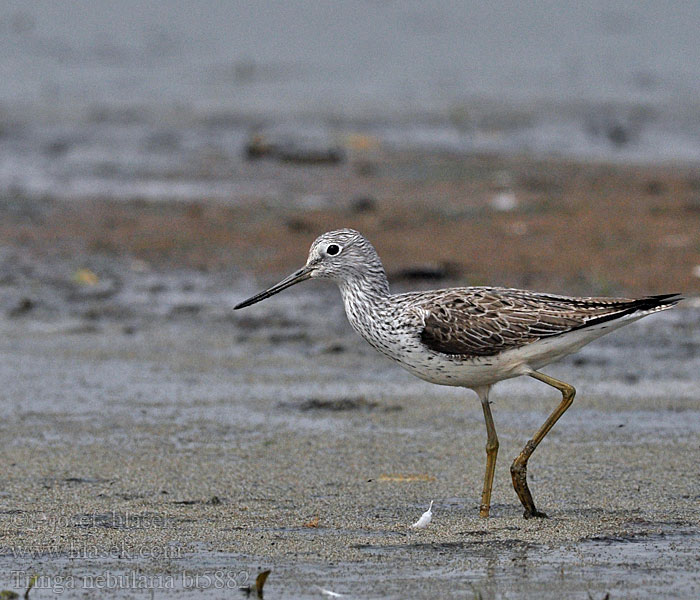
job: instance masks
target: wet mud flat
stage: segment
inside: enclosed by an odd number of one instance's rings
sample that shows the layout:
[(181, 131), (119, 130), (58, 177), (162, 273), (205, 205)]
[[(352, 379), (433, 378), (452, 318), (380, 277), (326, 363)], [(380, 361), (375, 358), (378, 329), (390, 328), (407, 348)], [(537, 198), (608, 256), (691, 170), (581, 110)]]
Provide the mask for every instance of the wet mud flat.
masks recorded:
[[(0, 589), (24, 593), (33, 575), (39, 576), (29, 597), (93, 597), (98, 590), (125, 597), (232, 597), (261, 571), (272, 569), (265, 587), (267, 598), (322, 598), (321, 588), (354, 597), (604, 598), (695, 597), (699, 590), (700, 454), (700, 310), (697, 304), (698, 178), (690, 168), (612, 166), (480, 156), (408, 153), (354, 157), (334, 167), (239, 162), (230, 174), (239, 192), (228, 201), (64, 200), (11, 195), (0, 197), (0, 439)], [(647, 318), (605, 337), (546, 371), (578, 388), (576, 401), (529, 462), (534, 499), (550, 519), (526, 521), (510, 483), (509, 464), (560, 399), (547, 387), (525, 378), (503, 382), (493, 390), (494, 416), (501, 444), (490, 520), (478, 519), (486, 440), (481, 410), (472, 392), (422, 383), (378, 355), (350, 330), (333, 286), (311, 281), (243, 312), (232, 312), (234, 304), (299, 266), (316, 234), (342, 225), (366, 232), (382, 254), (394, 290), (462, 284), (510, 285), (563, 293), (632, 295), (681, 291), (692, 298), (673, 310)], [(432, 524), (420, 532), (409, 528), (434, 500)]]
[[(119, 276), (103, 258), (142, 261), (134, 266), (189, 270), (223, 274), (231, 285), (253, 277), (271, 283), (301, 266), (311, 241), (322, 232), (346, 226), (359, 230), (376, 246), (394, 285), (501, 285), (567, 294), (606, 295), (669, 293), (700, 294), (700, 178), (694, 165), (639, 166), (482, 154), (457, 154), (445, 152), (399, 152), (384, 149), (369, 135), (346, 144), (347, 159), (334, 165), (291, 164), (268, 159), (246, 160), (243, 154), (228, 156), (218, 167), (231, 188), (225, 197), (187, 195), (189, 180), (195, 178), (202, 189), (213, 184), (205, 165), (186, 174), (170, 174), (170, 185), (182, 187), (180, 196), (165, 189), (160, 195), (111, 196), (110, 187), (93, 197), (66, 198), (47, 194), (28, 195), (16, 190), (0, 195), (0, 249), (21, 248), (18, 258), (29, 270), (63, 257), (77, 268), (88, 266), (115, 279)], [(10, 284), (17, 274), (7, 273)]]
[[(32, 287), (39, 307), (7, 314), (0, 322), (0, 378), (3, 382), (0, 471), (0, 588), (23, 593), (33, 573), (39, 576), (30, 597), (81, 597), (105, 590), (117, 597), (233, 597), (262, 570), (272, 569), (264, 591), (269, 598), (321, 598), (325, 589), (357, 598), (450, 597), (515, 598), (694, 597), (700, 589), (700, 513), (698, 372), (700, 365), (700, 311), (693, 302), (639, 322), (602, 339), (546, 371), (577, 386), (577, 400), (530, 461), (531, 488), (548, 520), (525, 520), (510, 483), (509, 463), (558, 401), (556, 394), (533, 381), (518, 379), (498, 384), (493, 393), (494, 415), (501, 442), (490, 520), (478, 519), (486, 437), (480, 408), (472, 392), (429, 385), (417, 380), (374, 353), (348, 329), (336, 290), (314, 284), (262, 303), (253, 313), (231, 313), (230, 306), (246, 293), (217, 276), (188, 271), (125, 274), (118, 294), (72, 297), (63, 308), (46, 308), (56, 279)], [(420, 532), (409, 527), (434, 500), (432, 524)]]

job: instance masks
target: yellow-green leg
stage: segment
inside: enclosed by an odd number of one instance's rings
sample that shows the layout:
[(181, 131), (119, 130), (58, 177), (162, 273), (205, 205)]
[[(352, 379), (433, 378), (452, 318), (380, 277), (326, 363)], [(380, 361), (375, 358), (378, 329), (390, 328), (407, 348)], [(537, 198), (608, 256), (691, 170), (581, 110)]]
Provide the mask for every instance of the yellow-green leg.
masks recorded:
[(514, 488), (525, 509), (524, 518), (539, 517), (546, 517), (546, 514), (537, 510), (527, 484), (526, 477), (528, 460), (537, 447), (558, 420), (569, 407), (573, 401), (575, 394), (575, 388), (566, 383), (536, 371), (532, 371), (528, 375), (558, 389), (562, 394), (562, 401), (535, 434), (532, 439), (528, 441), (524, 448), (511, 465), (511, 474)]
[(482, 405), (487, 431), (487, 437), (486, 452), (487, 458), (483, 489), (480, 510), (480, 517), (485, 518), (489, 517), (491, 495), (499, 444), (492, 416), (488, 398), (490, 389), (490, 386), (475, 389), (479, 397)]

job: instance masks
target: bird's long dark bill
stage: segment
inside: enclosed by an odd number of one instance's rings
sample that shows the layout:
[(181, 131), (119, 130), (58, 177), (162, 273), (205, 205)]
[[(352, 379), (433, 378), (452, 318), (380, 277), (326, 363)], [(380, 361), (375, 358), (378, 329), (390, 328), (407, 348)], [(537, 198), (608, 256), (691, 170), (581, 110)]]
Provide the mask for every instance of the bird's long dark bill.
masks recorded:
[(243, 308), (249, 306), (265, 299), (295, 284), (310, 278), (311, 274), (311, 269), (305, 266), (284, 279), (277, 284), (264, 291), (263, 291), (240, 303), (234, 307), (234, 310)]

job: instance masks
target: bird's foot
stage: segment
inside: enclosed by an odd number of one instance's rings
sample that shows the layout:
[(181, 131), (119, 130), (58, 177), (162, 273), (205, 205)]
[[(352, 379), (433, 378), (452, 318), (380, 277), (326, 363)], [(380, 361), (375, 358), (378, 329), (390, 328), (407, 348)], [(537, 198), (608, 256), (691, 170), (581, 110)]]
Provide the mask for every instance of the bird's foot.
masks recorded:
[(523, 516), (525, 519), (536, 518), (549, 518), (547, 514), (543, 512), (537, 510), (533, 508), (532, 510), (528, 509), (524, 510)]

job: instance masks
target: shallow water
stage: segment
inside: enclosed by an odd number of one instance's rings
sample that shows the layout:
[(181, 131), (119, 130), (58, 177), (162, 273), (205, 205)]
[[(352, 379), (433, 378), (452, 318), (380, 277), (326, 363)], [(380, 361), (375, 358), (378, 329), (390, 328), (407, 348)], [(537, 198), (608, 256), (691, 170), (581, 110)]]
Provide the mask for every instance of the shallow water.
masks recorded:
[[(350, 598), (400, 599), (410, 595), (417, 598), (453, 597), (510, 598), (526, 599), (531, 597), (584, 599), (609, 596), (644, 598), (672, 597), (691, 598), (697, 594), (700, 581), (686, 570), (700, 550), (696, 532), (670, 530), (641, 538), (591, 540), (574, 547), (546, 548), (536, 545), (512, 543), (491, 544), (478, 540), (456, 544), (431, 543), (397, 547), (379, 546), (376, 552), (383, 560), (362, 565), (347, 563), (329, 565), (272, 563), (237, 554), (203, 552), (181, 555), (166, 573), (143, 572), (119, 566), (110, 561), (95, 559), (88, 568), (64, 557), (52, 560), (54, 569), (67, 569), (60, 575), (42, 575), (31, 595), (40, 598), (50, 598), (61, 592), (71, 597), (99, 590), (128, 598), (132, 593), (189, 597), (220, 597), (251, 585), (260, 570), (272, 568), (264, 589), (269, 598), (328, 598), (328, 590)], [(412, 554), (432, 555), (436, 566), (410, 569)], [(13, 588), (24, 589), (27, 582), (19, 569), (11, 578)], [(662, 557), (674, 554), (681, 566), (671, 564)]]
[(699, 46), (695, 32), (700, 10), (695, 2), (661, 7), (652, 1), (608, 8), (592, 1), (557, 7), (517, 3), (442, 2), (429, 8), (417, 1), (394, 3), (363, 1), (329, 5), (303, 1), (286, 4), (202, 1), (195, 12), (188, 3), (164, 1), (115, 5), (107, 1), (28, 4), (10, 0), (0, 10), (0, 193), (31, 197), (94, 198), (190, 200), (205, 198), (232, 201), (278, 193), (271, 183), (252, 182), (238, 174), (245, 142), (251, 131), (262, 126), (316, 148), (340, 143), (352, 151), (374, 146), (574, 156), (609, 161), (700, 161)]

